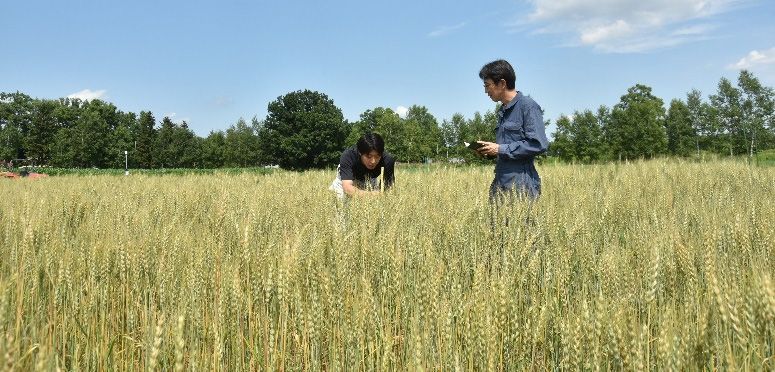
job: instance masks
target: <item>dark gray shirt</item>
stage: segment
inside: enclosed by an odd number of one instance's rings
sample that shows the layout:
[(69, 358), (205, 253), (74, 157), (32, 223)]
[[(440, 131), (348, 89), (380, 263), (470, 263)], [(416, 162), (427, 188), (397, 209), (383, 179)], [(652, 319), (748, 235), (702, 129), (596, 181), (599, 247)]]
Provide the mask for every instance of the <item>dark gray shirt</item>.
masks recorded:
[(385, 189), (392, 187), (394, 182), (394, 171), (395, 159), (390, 153), (384, 152), (377, 166), (372, 170), (367, 169), (360, 160), (360, 155), (355, 146), (345, 150), (341, 155), (339, 167), (340, 176), (341, 180), (352, 180), (354, 185), (358, 188), (364, 189), (367, 182), (374, 184), (374, 180), (381, 174), (381, 168), (384, 168), (385, 173), (383, 178), (385, 183)]

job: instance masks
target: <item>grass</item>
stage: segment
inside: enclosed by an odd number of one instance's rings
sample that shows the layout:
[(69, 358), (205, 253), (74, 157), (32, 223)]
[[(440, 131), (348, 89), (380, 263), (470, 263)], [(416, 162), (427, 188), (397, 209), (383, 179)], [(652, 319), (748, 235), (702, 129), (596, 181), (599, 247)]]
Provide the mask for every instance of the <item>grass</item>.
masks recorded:
[(760, 152), (756, 155), (756, 164), (763, 166), (775, 166), (775, 149), (771, 150), (768, 150)]
[(395, 192), (381, 197), (354, 199), (347, 206), (348, 218), (337, 218), (338, 206), (328, 188), (333, 171), (245, 173), (215, 177), (193, 173), (174, 178), (137, 174), (130, 176), (65, 176), (36, 180), (0, 180), (0, 284), (0, 368), (15, 370), (46, 369), (125, 370), (517, 370), (528, 369), (637, 370), (773, 369), (775, 342), (775, 170), (731, 162), (704, 164), (660, 160), (607, 165), (541, 166), (544, 195), (530, 210), (524, 202), (492, 213), (486, 200), (492, 167), (431, 168), (398, 174)]
[[(237, 175), (245, 173), (250, 174), (268, 174), (276, 171), (276, 169), (259, 167), (260, 168), (224, 168), (208, 169), (186, 168), (148, 169), (129, 169), (130, 175), (175, 175), (179, 176), (188, 175)], [(120, 176), (125, 176), (125, 170), (121, 169), (76, 168), (66, 168), (38, 167), (31, 171), (45, 173), (51, 176), (101, 176), (105, 175)]]

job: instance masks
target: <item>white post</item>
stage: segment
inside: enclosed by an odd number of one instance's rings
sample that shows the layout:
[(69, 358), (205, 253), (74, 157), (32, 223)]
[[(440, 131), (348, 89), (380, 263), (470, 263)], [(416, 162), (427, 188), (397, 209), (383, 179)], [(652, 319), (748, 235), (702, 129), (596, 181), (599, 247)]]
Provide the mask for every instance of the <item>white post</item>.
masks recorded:
[(125, 157), (125, 175), (127, 176), (129, 175), (128, 168), (128, 151), (126, 150), (124, 151)]

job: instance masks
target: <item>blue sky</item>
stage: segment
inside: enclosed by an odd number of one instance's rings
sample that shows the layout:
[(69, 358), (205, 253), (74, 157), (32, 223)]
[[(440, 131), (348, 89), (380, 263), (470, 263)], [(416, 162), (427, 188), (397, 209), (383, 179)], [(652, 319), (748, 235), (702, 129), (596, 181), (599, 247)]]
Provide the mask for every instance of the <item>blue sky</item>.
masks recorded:
[(205, 136), (212, 130), (224, 130), (241, 118), (265, 118), (268, 103), (287, 93), (302, 89), (317, 90), (331, 97), (349, 121), (355, 121), (363, 111), (381, 106), (400, 111), (414, 104), (426, 106), (440, 122), (458, 112), (467, 117), (493, 108), (477, 75), (482, 64), (503, 57), (517, 68), (517, 88), (533, 97), (544, 108), (546, 117), (554, 121), (560, 114), (616, 104), (628, 87), (640, 82), (650, 86), (668, 105), (671, 98), (684, 98), (693, 87), (702, 91), (704, 98), (713, 93), (721, 76), (735, 80), (740, 68), (748, 68), (766, 85), (775, 86), (775, 3), (770, 0), (636, 0), (424, 1), (152, 1), (8, 1), (0, 7), (0, 91), (19, 91), (40, 99), (73, 96), (105, 99), (124, 111), (151, 110), (158, 120), (167, 115), (175, 121), (185, 120), (198, 135)]

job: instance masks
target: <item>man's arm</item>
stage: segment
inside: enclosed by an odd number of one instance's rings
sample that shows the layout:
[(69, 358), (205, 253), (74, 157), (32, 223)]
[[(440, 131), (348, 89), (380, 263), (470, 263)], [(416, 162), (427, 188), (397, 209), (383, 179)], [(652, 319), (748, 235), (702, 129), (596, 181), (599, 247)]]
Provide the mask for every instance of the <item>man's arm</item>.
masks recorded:
[(527, 110), (527, 112), (523, 112), (523, 123), (525, 136), (524, 140), (499, 145), (498, 156), (503, 156), (509, 159), (521, 159), (534, 157), (546, 151), (548, 147), (548, 142), (545, 132), (545, 125), (543, 121), (543, 114), (540, 107), (536, 104), (532, 104)]
[(393, 187), (395, 180), (394, 174), (394, 170), (395, 160), (391, 158), (389, 162), (386, 162), (384, 169), (383, 180), (385, 184), (384, 189), (387, 190)]
[(539, 106), (536, 104), (531, 106), (523, 116), (523, 124), (526, 137), (522, 140), (509, 143), (499, 144), (491, 142), (477, 141), (484, 145), (476, 151), (482, 155), (489, 156), (502, 156), (509, 159), (520, 159), (531, 158), (546, 151), (548, 147), (548, 141), (546, 137), (542, 111)]
[(361, 190), (354, 186), (353, 180), (342, 180), (342, 187), (345, 193), (350, 196), (363, 195), (368, 195), (379, 194), (379, 191), (373, 191)]

